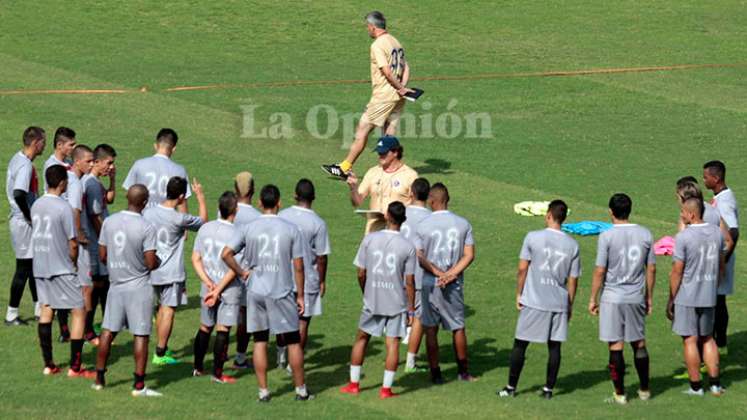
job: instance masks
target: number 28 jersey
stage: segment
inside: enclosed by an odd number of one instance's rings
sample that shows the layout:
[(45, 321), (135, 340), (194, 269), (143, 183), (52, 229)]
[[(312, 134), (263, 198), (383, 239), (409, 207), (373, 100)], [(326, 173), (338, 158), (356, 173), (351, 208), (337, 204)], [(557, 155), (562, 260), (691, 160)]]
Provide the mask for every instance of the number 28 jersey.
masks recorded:
[[(415, 239), (416, 249), (421, 250), (428, 261), (442, 271), (446, 271), (453, 267), (463, 256), (465, 246), (475, 245), (470, 223), (465, 219), (447, 210), (441, 210), (432, 213), (420, 221), (415, 229)], [(435, 278), (432, 273), (424, 272), (422, 284), (431, 286), (435, 284)], [(463, 285), (463, 275), (460, 275), (455, 284), (459, 286)]]

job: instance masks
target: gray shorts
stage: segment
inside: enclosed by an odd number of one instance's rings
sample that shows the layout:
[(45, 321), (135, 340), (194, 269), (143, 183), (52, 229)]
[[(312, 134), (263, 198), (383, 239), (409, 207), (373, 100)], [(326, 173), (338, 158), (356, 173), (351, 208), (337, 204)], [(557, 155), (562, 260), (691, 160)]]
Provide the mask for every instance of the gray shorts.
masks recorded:
[(645, 339), (645, 328), (646, 308), (646, 304), (639, 304), (611, 303), (601, 302), (599, 310), (599, 340), (606, 342), (635, 342)]
[(299, 331), (299, 315), (294, 293), (290, 293), (284, 297), (279, 299), (257, 295), (248, 290), (247, 295), (247, 332), (251, 333), (268, 330), (274, 335), (297, 331)]
[(82, 286), (93, 286), (92, 275), (90, 263), (90, 255), (87, 249), (81, 247), (79, 250), (79, 254), (77, 263), (78, 271), (78, 279)]
[(672, 331), (682, 337), (695, 336), (704, 337), (713, 335), (715, 316), (715, 307), (702, 308), (690, 307), (679, 305), (674, 305), (674, 318), (672, 327)]
[(107, 297), (106, 308), (102, 324), (102, 328), (114, 332), (118, 332), (125, 328), (129, 329), (133, 335), (148, 336), (151, 334), (154, 305), (154, 298), (153, 287), (148, 284), (135, 287), (123, 286), (118, 287), (114, 286), (110, 287)]
[(39, 302), (44, 305), (48, 305), (53, 309), (76, 309), (84, 307), (84, 303), (81, 285), (76, 274), (65, 274), (47, 278), (36, 278), (36, 283)]
[(305, 308), (304, 312), (303, 317), (307, 318), (322, 315), (322, 299), (319, 293), (308, 293), (304, 295), (304, 302)]
[(516, 339), (537, 343), (545, 343), (549, 341), (563, 342), (567, 340), (568, 320), (568, 314), (564, 312), (553, 312), (536, 309), (524, 306), (520, 311), (517, 323), (515, 335)]
[(98, 242), (94, 242), (89, 239), (89, 243), (87, 247), (89, 255), (89, 262), (91, 271), (91, 275), (96, 276), (106, 276), (109, 274), (107, 269), (106, 264), (102, 263), (99, 258), (98, 249)]
[(406, 336), (407, 320), (407, 313), (405, 312), (393, 316), (377, 315), (373, 314), (365, 308), (362, 311), (359, 322), (359, 329), (375, 337), (380, 337), (383, 335), (390, 337), (404, 338)]
[(31, 244), (32, 232), (32, 226), (22, 218), (12, 217), (9, 221), (9, 228), (11, 237), (12, 247), (13, 247), (16, 259), (31, 259), (33, 256), (33, 252)]
[(153, 286), (160, 305), (172, 307), (184, 306), (187, 305), (187, 300), (186, 285), (184, 281), (179, 283), (175, 283), (163, 285), (157, 285)]
[(212, 307), (207, 306), (203, 301), (201, 304), (200, 323), (208, 327), (212, 327), (217, 324), (229, 327), (237, 325), (239, 317), (240, 304), (231, 304), (221, 301)]
[(424, 327), (435, 327), (440, 323), (445, 330), (453, 331), (465, 328), (465, 311), (463, 291), (463, 287), (455, 282), (444, 288), (439, 288), (432, 285), (423, 284), (421, 303), (421, 322)]
[(415, 292), (415, 317), (419, 319), (422, 317), (422, 290), (420, 289), (416, 289)]

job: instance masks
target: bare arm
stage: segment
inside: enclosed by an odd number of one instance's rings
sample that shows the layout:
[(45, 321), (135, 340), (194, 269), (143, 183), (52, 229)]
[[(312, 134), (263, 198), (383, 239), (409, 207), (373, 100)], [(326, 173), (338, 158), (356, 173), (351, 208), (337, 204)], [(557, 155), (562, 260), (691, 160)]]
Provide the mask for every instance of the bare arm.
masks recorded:
[(418, 250), (417, 253), (418, 260), (421, 266), (425, 271), (430, 273), (438, 278), (444, 275), (444, 272), (439, 269), (428, 260), (427, 259), (422, 251), (423, 250)]
[(516, 299), (516, 306), (520, 311), (523, 307), (520, 302), (521, 297), (524, 287), (527, 275), (530, 262), (526, 260), (520, 259), (517, 271), (517, 276)]
[(102, 214), (97, 214), (99, 215), (94, 215), (91, 217), (91, 221), (95, 232), (98, 237), (100, 234), (104, 219)]
[(366, 275), (366, 270), (363, 268), (359, 267), (357, 271), (358, 282), (362, 293), (363, 292), (365, 291), (365, 286), (367, 278)]
[(672, 265), (672, 269), (670, 273), (670, 290), (666, 313), (668, 318), (672, 320), (674, 316), (674, 300), (677, 293), (679, 289), (681, 283), (684, 270), (684, 261), (674, 261)]
[(726, 261), (728, 262), (731, 257), (738, 242), (739, 238), (739, 228), (731, 228), (727, 231), (729, 235), (725, 235), (725, 237), (731, 239), (731, 248), (729, 248), (728, 239), (727, 240), (727, 248)]
[[(411, 90), (406, 88), (404, 83), (399, 80), (394, 74), (389, 66), (385, 66), (380, 68), (380, 70), (385, 77), (389, 84), (390, 84), (401, 96)], [(407, 65), (404, 71), (407, 71)], [(403, 81), (404, 79), (404, 72), (403, 73)], [(408, 77), (409, 80), (409, 74)]]
[(155, 250), (144, 251), (144, 256), (145, 264), (148, 270), (152, 271), (156, 269), (160, 266), (160, 261), (157, 255)]
[(350, 189), (350, 196), (351, 204), (356, 208), (360, 206), (367, 196), (369, 194), (360, 194), (358, 190), (358, 179), (356, 175), (351, 171), (347, 179), (347, 183)]
[(77, 267), (78, 251), (78, 245), (77, 240), (74, 238), (69, 240), (68, 245), (69, 243), (69, 255), (73, 264), (73, 265)]
[(191, 261), (194, 269), (204, 286), (211, 292), (214, 288), (214, 284), (205, 271), (203, 263), (201, 254), (199, 252), (193, 251), (191, 258)]
[(475, 254), (475, 245), (465, 245), (463, 251), (463, 255), (457, 263), (442, 276), (438, 279), (437, 286), (442, 287), (456, 280), (471, 264), (474, 260)]
[(113, 204), (115, 199), (116, 193), (116, 169), (114, 166), (110, 171), (108, 176), (109, 180), (109, 186), (105, 194), (105, 199), (108, 204)]
[(646, 297), (647, 313), (649, 316), (652, 312), (653, 304), (653, 296), (656, 278), (656, 264), (648, 264), (646, 270)]
[(101, 245), (100, 244), (98, 249), (99, 257), (99, 258), (103, 264), (107, 264), (107, 249), (105, 246)]
[(592, 280), (591, 291), (588, 308), (590, 313), (595, 316), (599, 314), (599, 309), (598, 296), (603, 284), (607, 271), (606, 267), (597, 266), (593, 273)]
[(326, 275), (328, 263), (328, 255), (317, 256), (317, 271), (319, 276), (320, 286), (320, 296), (324, 297), (326, 290)]
[(409, 81), (410, 75), (410, 68), (409, 64), (405, 59), (405, 65), (403, 71), (402, 77), (402, 81), (401, 82), (403, 87), (407, 85)]
[(297, 294), (303, 298), (304, 292), (305, 278), (303, 258), (296, 258), (292, 260), (295, 273), (295, 279)]
[[(207, 222), (209, 218), (207, 204), (205, 196), (201, 185), (196, 178), (193, 178), (192, 185), (192, 190), (195, 194), (197, 201), (198, 201), (199, 215), (203, 222)], [(185, 202), (185, 211), (187, 210), (186, 205), (186, 199)]]
[(81, 225), (81, 210), (73, 209), (74, 223), (78, 243), (84, 245), (88, 243), (87, 239)]
[(249, 272), (243, 270), (236, 260), (234, 251), (228, 247), (224, 247), (221, 253), (221, 257), (231, 270), (239, 275), (243, 279), (241, 280), (246, 280), (249, 276)]
[(567, 281), (567, 289), (569, 296), (569, 316), (572, 311), (572, 307), (574, 303), (577, 290), (578, 281), (578, 277), (569, 277)]

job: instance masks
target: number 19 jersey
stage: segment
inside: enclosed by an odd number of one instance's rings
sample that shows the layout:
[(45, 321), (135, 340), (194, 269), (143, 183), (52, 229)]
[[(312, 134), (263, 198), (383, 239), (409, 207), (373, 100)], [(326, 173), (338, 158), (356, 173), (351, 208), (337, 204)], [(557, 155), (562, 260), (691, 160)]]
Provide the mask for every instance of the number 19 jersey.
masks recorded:
[(647, 229), (635, 224), (615, 224), (612, 229), (607, 230), (599, 236), (596, 266), (607, 269), (606, 277), (604, 281), (601, 302), (621, 304), (644, 304), (646, 285), (645, 275), (647, 265), (655, 264), (655, 258), (652, 233)]

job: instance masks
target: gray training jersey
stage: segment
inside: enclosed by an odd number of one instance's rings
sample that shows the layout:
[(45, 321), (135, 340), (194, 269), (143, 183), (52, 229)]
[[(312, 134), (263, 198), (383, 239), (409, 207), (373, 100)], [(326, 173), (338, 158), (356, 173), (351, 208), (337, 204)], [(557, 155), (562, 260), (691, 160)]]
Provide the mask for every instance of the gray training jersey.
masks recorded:
[[(406, 211), (406, 220), (402, 225), (400, 229), (402, 236), (409, 240), (415, 246), (417, 246), (415, 238), (415, 233), (417, 226), (420, 222), (431, 214), (431, 211), (423, 207), (415, 206), (407, 206)], [(424, 271), (420, 264), (416, 264), (415, 279), (415, 284), (416, 290), (422, 290), (422, 282)]]
[(602, 289), (601, 302), (621, 304), (641, 304), (645, 302), (646, 282), (646, 267), (655, 263), (652, 234), (647, 228), (634, 224), (615, 224), (612, 229), (607, 230), (599, 236), (596, 262), (596, 267), (601, 267), (607, 270)]
[[(715, 206), (728, 228), (730, 229), (739, 227), (739, 222), (738, 205), (735, 197), (731, 189), (727, 188), (722, 191), (714, 197)], [(725, 271), (725, 277), (718, 288), (718, 295), (731, 295), (734, 291), (734, 280), (735, 270), (736, 252), (733, 252), (727, 263)]]
[(89, 242), (89, 249), (95, 249), (98, 240), (98, 236), (91, 219), (97, 216), (101, 216), (105, 219), (109, 215), (106, 197), (107, 191), (97, 177), (91, 174), (83, 175), (80, 181), (82, 185), (82, 195), (83, 211), (81, 217), (81, 225)]
[(293, 291), (295, 283), (295, 275), (291, 265), (291, 261), (304, 256), (304, 244), (302, 234), (296, 225), (275, 215), (264, 214), (252, 222), (244, 226), (236, 233), (227, 246), (238, 254), (243, 250), (244, 266), (253, 271), (248, 281), (248, 288), (253, 294), (278, 299), (283, 298)]
[(675, 304), (690, 307), (715, 307), (719, 272), (720, 256), (724, 246), (724, 239), (719, 228), (709, 224), (703, 223), (690, 225), (684, 230), (676, 235), (673, 261), (684, 261), (684, 271), (680, 287), (675, 298)]
[(527, 276), (520, 300), (521, 305), (544, 311), (557, 312), (568, 312), (569, 296), (567, 290), (567, 278), (572, 277), (578, 278), (581, 274), (579, 247), (577, 242), (572, 237), (561, 231), (547, 228), (543, 230), (530, 232), (525, 238), (520, 253), (520, 259), (530, 262)]
[(6, 174), (6, 196), (8, 200), (10, 209), (10, 217), (15, 218), (24, 219), (22, 212), (16, 203), (13, 194), (13, 190), (20, 190), (27, 193), (27, 202), (30, 209), (37, 197), (38, 191), (38, 179), (31, 160), (21, 152), (17, 152), (9, 162)]
[(414, 275), (417, 258), (415, 248), (412, 243), (403, 237), (398, 231), (384, 230), (367, 234), (361, 243), (353, 264), (366, 271), (366, 281), (364, 291), (364, 308), (374, 315), (391, 316), (407, 312), (407, 301), (405, 276)]
[[(204, 270), (215, 285), (219, 284), (223, 278), (230, 270), (221, 257), (222, 250), (230, 241), (236, 233), (236, 227), (231, 222), (221, 219), (205, 223), (199, 230), (194, 242), (193, 251), (198, 253), (201, 257)], [(225, 288), (222, 294), (222, 299), (226, 302), (232, 304), (238, 304), (241, 293), (238, 281), (234, 280)], [(200, 296), (203, 297), (207, 294), (207, 289), (203, 283), (201, 286)]]
[[(474, 245), (471, 225), (467, 220), (447, 210), (433, 212), (419, 223), (415, 231), (415, 238), (416, 248), (424, 253), (425, 258), (442, 271), (446, 271), (451, 268), (462, 258), (465, 246)], [(429, 285), (435, 285), (435, 277), (430, 273), (425, 272), (423, 276), (423, 283)], [(463, 274), (454, 283), (460, 286), (463, 282)]]
[(145, 265), (144, 252), (156, 250), (156, 231), (155, 226), (143, 218), (140, 214), (125, 210), (112, 215), (104, 221), (101, 231), (99, 244), (107, 248), (107, 264), (110, 282), (113, 287), (121, 286), (138, 287), (149, 284), (149, 271)]
[(330, 242), (326, 224), (323, 219), (316, 214), (313, 210), (297, 206), (293, 206), (283, 210), (279, 214), (280, 217), (293, 223), (301, 230), (305, 244), (305, 255), (304, 259), (305, 279), (304, 289), (305, 293), (318, 293), (320, 290), (320, 279), (317, 266), (318, 257), (330, 254)]
[[(187, 173), (184, 167), (172, 161), (169, 157), (159, 154), (138, 160), (133, 165), (123, 183), (123, 189), (128, 190), (132, 185), (141, 184), (146, 186), (149, 192), (149, 199), (147, 205), (147, 209), (156, 206), (166, 200), (167, 184), (172, 177), (178, 176), (189, 180)], [(191, 189), (188, 181), (186, 197), (191, 197)]]
[(33, 273), (36, 278), (49, 278), (60, 275), (76, 273), (75, 267), (70, 257), (69, 241), (75, 238), (74, 222), (72, 209), (66, 201), (57, 195), (46, 194), (35, 202), (31, 209), (32, 225)]
[(704, 203), (704, 209), (703, 220), (707, 223), (716, 226), (720, 227), (721, 217), (720, 213), (716, 207), (712, 206), (708, 203)]
[(151, 273), (151, 282), (154, 286), (184, 282), (186, 278), (184, 262), (184, 238), (186, 230), (197, 231), (203, 224), (202, 218), (179, 212), (175, 209), (158, 205), (143, 210), (143, 217), (154, 225), (156, 229), (157, 245), (157, 253), (161, 261), (161, 265)]
[[(43, 188), (44, 193), (47, 193), (48, 187), (46, 180), (46, 172), (48, 168), (55, 165), (59, 165), (65, 167), (68, 171), (68, 176), (70, 176), (71, 162), (62, 161), (58, 160), (54, 153), (49, 156), (49, 158), (44, 162), (42, 173), (45, 178)], [(62, 193), (61, 197), (66, 200), (67, 192), (63, 194)]]

